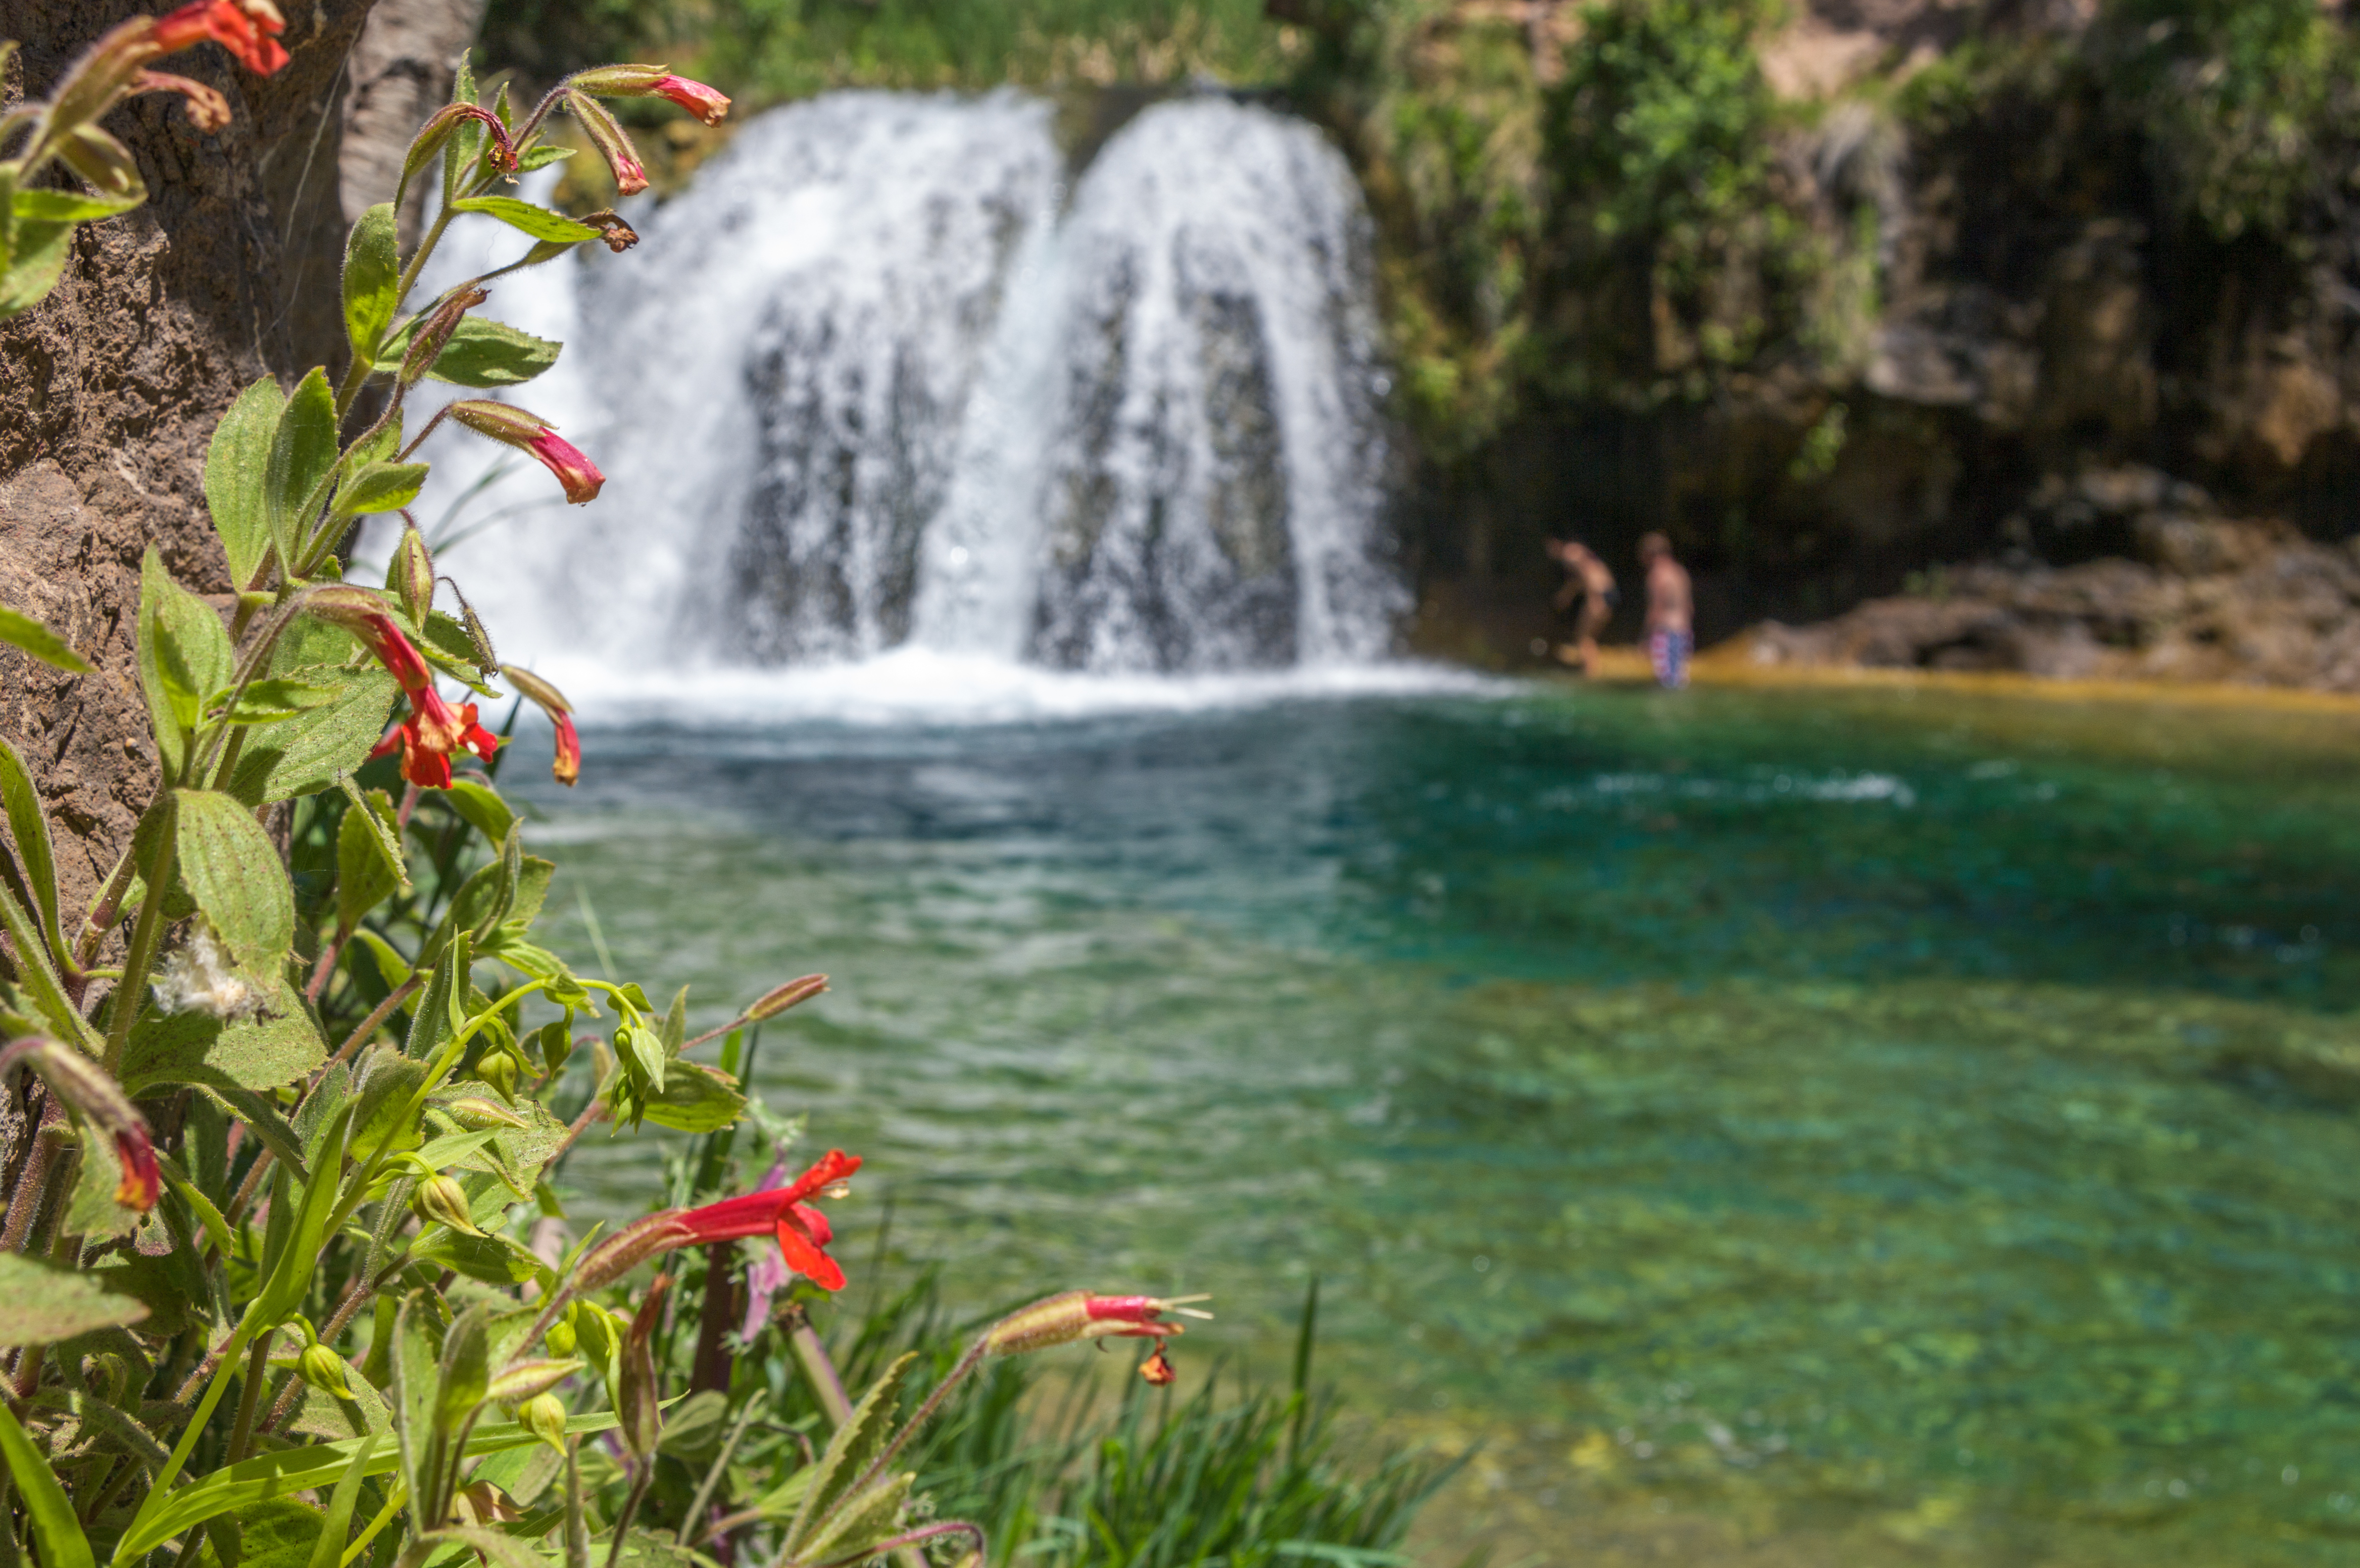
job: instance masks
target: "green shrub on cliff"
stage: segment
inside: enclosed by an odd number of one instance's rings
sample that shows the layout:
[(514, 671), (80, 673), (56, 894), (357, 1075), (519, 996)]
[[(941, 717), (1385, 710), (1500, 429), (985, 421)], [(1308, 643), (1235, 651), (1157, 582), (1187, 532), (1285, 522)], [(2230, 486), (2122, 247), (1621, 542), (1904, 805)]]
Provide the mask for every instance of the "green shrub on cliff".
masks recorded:
[(1585, 13), (1585, 35), (1568, 57), (1566, 79), (1547, 94), (1546, 123), (1553, 247), (1549, 324), (1557, 353), (1548, 383), (1554, 391), (1625, 398), (1702, 393), (1710, 371), (1747, 363), (1798, 324), (1817, 258), (1772, 159), (1776, 112), (1755, 60), (1754, 41), (1766, 18), (1761, 0), (1612, 0)]
[(2146, 137), (2164, 197), (2226, 241), (2248, 232), (2281, 237), (2297, 226), (2348, 158), (2352, 88), (2359, 61), (2344, 23), (2313, 0), (2113, 0), (2092, 38), (2090, 58), (2118, 115)]

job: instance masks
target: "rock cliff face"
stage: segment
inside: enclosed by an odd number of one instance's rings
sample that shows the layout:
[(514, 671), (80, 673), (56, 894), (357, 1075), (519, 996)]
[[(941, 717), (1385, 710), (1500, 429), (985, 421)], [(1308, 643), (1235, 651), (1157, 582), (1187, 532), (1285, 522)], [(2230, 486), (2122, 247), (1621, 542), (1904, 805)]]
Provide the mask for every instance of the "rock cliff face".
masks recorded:
[[(2069, 73), (1944, 113), (1906, 112), (1905, 87), (1971, 39), (2078, 38), (2099, 7), (2071, 0), (1812, 0), (1759, 47), (1758, 64), (1790, 115), (1775, 157), (1777, 188), (1830, 247), (1862, 234), (1854, 261), (1873, 281), (1847, 341), (1743, 364), (1699, 398), (1541, 398), (1470, 462), (1441, 473), (1420, 506), (1426, 602), (1415, 639), (1431, 650), (1511, 662), (1564, 631), (1545, 605), (1554, 579), (1539, 547), (1547, 533), (1586, 536), (1628, 577), (1637, 534), (1665, 528), (1697, 572), (1701, 634), (1713, 641), (1757, 620), (1815, 621), (1896, 591), (1935, 565), (2014, 560), (2008, 568), (1949, 574), (1952, 598), (1867, 611), (1813, 639), (1767, 630), (1755, 645), (1785, 657), (1861, 658), (1967, 658), (2028, 668), (2082, 666), (2347, 685), (2341, 631), (2298, 653), (2260, 632), (2265, 595), (2249, 574), (2349, 574), (2340, 543), (2360, 527), (2360, 222), (2333, 209), (2293, 243), (2218, 238), (2163, 188), (2153, 151)], [(1971, 600), (2005, 606), (2028, 627), (2102, 580), (2138, 587), (2129, 644), (2091, 620), (2082, 653), (2025, 630), (1960, 652)], [(2205, 535), (2255, 560), (2223, 576), (2164, 559), (2150, 521), (2169, 507), (2092, 502), (2091, 493), (2152, 483), (2202, 488)], [(2190, 597), (2256, 606), (2201, 637)], [(1684, 347), (1658, 325), (1657, 370), (1673, 374)], [(2355, 613), (2338, 587), (2334, 620)]]
[[(233, 124), (213, 135), (194, 130), (170, 94), (132, 99), (104, 123), (137, 156), (151, 199), (126, 216), (83, 226), (61, 282), (40, 306), (0, 327), (0, 599), (45, 619), (99, 667), (93, 675), (70, 677), (0, 647), (0, 734), (27, 757), (62, 835), (60, 868), (69, 903), (80, 905), (107, 872), (154, 785), (154, 760), (134, 674), (133, 627), (139, 560), (153, 543), (184, 583), (225, 592), (226, 565), (202, 507), (202, 467), (213, 423), (238, 389), (268, 368), (285, 375), (328, 356), (341, 335), (335, 289), (344, 228), (336, 199), (338, 145), (330, 110), (344, 60), (371, 0), (323, 0), (288, 8), (289, 66), (267, 81), (246, 74), (210, 43), (174, 59), (172, 69), (221, 88), (234, 109)], [(0, 0), (0, 34), (25, 46), (9, 68), (5, 101), (41, 95), (89, 42), (141, 6), (126, 0)]]

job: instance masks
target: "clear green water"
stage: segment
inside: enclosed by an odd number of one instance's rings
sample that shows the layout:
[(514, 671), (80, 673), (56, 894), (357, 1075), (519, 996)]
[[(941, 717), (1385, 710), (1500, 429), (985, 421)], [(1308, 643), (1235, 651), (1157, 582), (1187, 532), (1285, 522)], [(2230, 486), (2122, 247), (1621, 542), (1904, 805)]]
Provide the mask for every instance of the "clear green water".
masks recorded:
[[(1595, 1519), (1631, 1519), (1640, 1557), (1648, 1522), (1716, 1521), (1764, 1562), (1783, 1540), (1840, 1542), (1823, 1561), (2343, 1562), (2360, 1532), (2360, 839), (2346, 719), (1923, 694), (1548, 691), (1502, 699), (1374, 699), (1033, 727), (594, 734), (580, 790), (521, 786), (547, 819), (536, 842), (589, 893), (619, 965), (694, 991), (712, 1022), (770, 982), (825, 969), (836, 990), (764, 1038), (757, 1073), (769, 1101), (870, 1160), (847, 1224), (855, 1277), (935, 1262), (976, 1306), (1064, 1286), (1216, 1291), (1222, 1318), (1180, 1361), (1277, 1360), (1307, 1275), (1326, 1281), (1326, 1370), (1407, 1431), (1484, 1437), (1494, 1504), (1462, 1497), (1447, 1522), (1547, 1560)], [(574, 1175), (617, 1204), (647, 1202), (654, 1178), (592, 1146)], [(593, 961), (578, 916), (560, 944)]]

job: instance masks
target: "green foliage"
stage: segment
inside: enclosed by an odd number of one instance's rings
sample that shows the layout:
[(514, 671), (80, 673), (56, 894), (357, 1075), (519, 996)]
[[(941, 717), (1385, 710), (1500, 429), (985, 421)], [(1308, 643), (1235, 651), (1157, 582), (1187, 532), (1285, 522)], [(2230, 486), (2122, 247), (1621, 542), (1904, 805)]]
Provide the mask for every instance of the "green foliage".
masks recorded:
[(2329, 170), (2345, 161), (2353, 133), (2352, 95), (2360, 63), (2344, 22), (2311, 0), (2111, 0), (2089, 48), (2112, 107), (2147, 137), (2170, 198), (2222, 240), (2249, 232), (2281, 236), (2319, 197)]
[(19, 649), (53, 666), (75, 674), (88, 673), (92, 666), (54, 631), (36, 619), (0, 606), (0, 641)]
[(833, 0), (666, 0), (652, 5), (602, 0), (582, 6), (556, 0), (495, 0), (483, 32), (494, 60), (542, 77), (641, 52), (691, 68), (731, 93), (769, 103), (844, 85), (982, 88), (1011, 82), (1044, 86), (1068, 81), (1174, 82), (1201, 71), (1245, 81), (1275, 79), (1292, 63), (1279, 27), (1265, 17), (1263, 0), (1043, 0), (1015, 6), (1000, 0), (882, 0), (858, 5)]

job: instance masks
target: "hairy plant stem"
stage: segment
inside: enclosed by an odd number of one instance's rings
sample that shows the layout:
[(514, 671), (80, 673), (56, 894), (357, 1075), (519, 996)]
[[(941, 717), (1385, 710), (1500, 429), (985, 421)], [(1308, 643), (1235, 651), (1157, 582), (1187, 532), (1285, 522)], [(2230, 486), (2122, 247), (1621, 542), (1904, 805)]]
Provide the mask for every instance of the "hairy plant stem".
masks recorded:
[(346, 941), (345, 934), (340, 930), (324, 947), (305, 988), (304, 996), (307, 1003), (316, 1005)]
[(950, 1395), (984, 1358), (989, 1341), (980, 1337), (874, 1460), (847, 1489), (844, 1496), (855, 1496), (873, 1483), (883, 1473), (912, 1437), (930, 1421)]
[(39, 1212), (47, 1199), (50, 1174), (57, 1152), (64, 1142), (62, 1113), (53, 1096), (44, 1096), (43, 1119), (15, 1190), (10, 1195), (5, 1221), (0, 1221), (0, 1252), (16, 1253), (24, 1252)]
[(163, 924), (163, 911), (176, 855), (176, 841), (171, 833), (158, 832), (158, 845), (150, 865), (143, 871), (147, 888), (123, 966), (123, 977), (111, 993), (109, 1025), (102, 1063), (109, 1077), (119, 1077), (124, 1052), (145, 991)]
[(966, 1534), (973, 1542), (973, 1552), (979, 1558), (988, 1554), (986, 1535), (981, 1527), (967, 1520), (952, 1520), (925, 1525), (887, 1539), (874, 1546), (818, 1564), (814, 1568), (846, 1568), (890, 1551), (898, 1562), (923, 1564), (927, 1560), (918, 1549), (924, 1543), (952, 1534)]
[(420, 989), (421, 982), (414, 976), (395, 988), (356, 1027), (322, 1067), (322, 1071), (350, 1058), (399, 1006)]
[(851, 1418), (853, 1407), (836, 1370), (800, 1304), (788, 1310), (788, 1336), (790, 1348), (829, 1421), (832, 1430), (842, 1428)]
[(268, 1357), (272, 1332), (266, 1331), (257, 1338), (251, 1349), (246, 1375), (243, 1385), (225, 1463), (233, 1466), (245, 1457), (251, 1436), (261, 1387), (268, 1376)]
[(613, 1526), (606, 1568), (616, 1568), (629, 1528), (653, 1480), (656, 1455), (651, 1453), (638, 1458), (630, 1489)]

